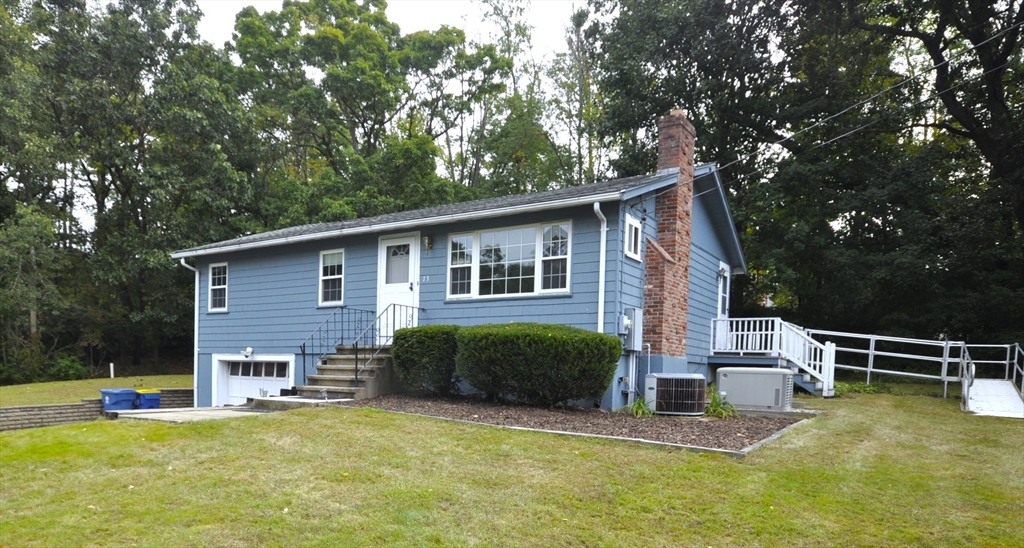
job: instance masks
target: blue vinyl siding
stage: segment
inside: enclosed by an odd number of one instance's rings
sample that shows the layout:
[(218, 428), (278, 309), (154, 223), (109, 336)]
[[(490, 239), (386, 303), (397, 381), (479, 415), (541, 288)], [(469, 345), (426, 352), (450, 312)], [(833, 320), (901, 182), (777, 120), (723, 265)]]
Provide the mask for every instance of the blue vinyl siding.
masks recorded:
[[(433, 238), (433, 249), (427, 250), (420, 241), (419, 289), (421, 325), (450, 323), (464, 325), (529, 321), (566, 324), (596, 331), (600, 224), (590, 205), (579, 208), (420, 228), (420, 235)], [(387, 233), (339, 238), (203, 257), (196, 266), (200, 269), (199, 372), (198, 405), (211, 405), (210, 379), (213, 354), (236, 354), (248, 346), (257, 354), (296, 354), (302, 341), (335, 310), (335, 306), (318, 307), (319, 275), (319, 255), (322, 250), (344, 249), (344, 306), (372, 311), (376, 309), (378, 239)], [(517, 296), (464, 300), (446, 300), (448, 234), (564, 220), (572, 221), (570, 292), (566, 294)], [(615, 332), (616, 257), (621, 254), (617, 204), (605, 204), (603, 210), (608, 220), (608, 264), (606, 302), (606, 332)], [(207, 313), (209, 263), (228, 262), (228, 311)]]
[[(424, 235), (430, 234), (434, 240), (434, 249), (422, 250), (420, 275), (423, 282), (420, 288), (421, 324), (448, 324), (473, 325), (486, 323), (527, 322), (559, 323), (596, 331), (597, 323), (597, 294), (600, 223), (590, 206), (559, 211), (507, 217), (431, 227), (422, 231)], [(558, 221), (570, 220), (572, 224), (569, 293), (465, 299), (446, 299), (449, 235), (489, 229)], [(602, 211), (609, 220), (609, 245), (605, 320), (606, 332), (614, 326), (614, 268), (613, 257), (614, 219), (618, 215), (606, 203)]]
[[(597, 330), (600, 224), (591, 204), (566, 209), (425, 227), (396, 233), (416, 232), (433, 240), (432, 250), (424, 248), (420, 239), (419, 289), (420, 325), (447, 324), (472, 325), (487, 323), (538, 322), (566, 324), (590, 330)], [(197, 405), (211, 405), (212, 354), (235, 354), (249, 346), (258, 354), (297, 354), (299, 344), (337, 307), (318, 305), (320, 251), (344, 248), (344, 307), (375, 311), (377, 299), (378, 240), (394, 233), (337, 238), (201, 257), (196, 266), (200, 272), (198, 393)], [(544, 223), (572, 221), (569, 293), (468, 299), (447, 299), (449, 235), (483, 230)], [(678, 371), (706, 367), (711, 319), (716, 313), (718, 259), (725, 256), (701, 199), (696, 199), (692, 222), (693, 244), (691, 253), (688, 356), (683, 358), (651, 357), (653, 371)], [(655, 199), (652, 193), (628, 201), (601, 204), (608, 221), (604, 332), (617, 335), (618, 317), (632, 308), (644, 308), (644, 263), (624, 256), (625, 213), (643, 221), (642, 255), (646, 257), (648, 236), (656, 236)], [(228, 263), (228, 310), (220, 313), (207, 313), (209, 263)], [(601, 403), (606, 407), (619, 408), (625, 401), (618, 378), (628, 375), (626, 357), (621, 359), (613, 382)]]
[(717, 315), (717, 297), (718, 285), (717, 276), (720, 258), (695, 245), (691, 247), (687, 337), (687, 359), (690, 371), (706, 373), (707, 358), (710, 352), (710, 336), (711, 322)]
[(698, 197), (693, 203), (688, 312), (687, 341), (687, 352), (688, 370), (707, 374), (707, 358), (710, 353), (711, 320), (717, 317), (718, 279), (719, 262), (727, 260), (723, 245), (715, 233), (705, 200)]

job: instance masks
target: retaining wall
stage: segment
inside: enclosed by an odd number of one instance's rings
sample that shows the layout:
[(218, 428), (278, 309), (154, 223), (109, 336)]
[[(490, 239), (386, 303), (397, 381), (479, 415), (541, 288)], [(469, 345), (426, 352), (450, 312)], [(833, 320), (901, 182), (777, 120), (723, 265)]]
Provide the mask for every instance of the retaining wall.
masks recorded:
[[(100, 398), (94, 399), (84, 399), (79, 403), (39, 405), (33, 406), (0, 407), (0, 431), (48, 426), (79, 422), (93, 421), (102, 415), (102, 404)], [(161, 397), (160, 408), (184, 408), (193, 407), (193, 389), (161, 389)]]

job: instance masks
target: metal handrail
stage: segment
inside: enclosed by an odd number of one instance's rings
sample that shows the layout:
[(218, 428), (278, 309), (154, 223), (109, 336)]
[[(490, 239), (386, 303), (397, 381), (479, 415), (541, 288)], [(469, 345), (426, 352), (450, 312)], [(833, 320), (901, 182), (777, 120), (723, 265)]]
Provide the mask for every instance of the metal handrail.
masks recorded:
[(1019, 343), (1014, 345), (1015, 347), (1013, 354), (1012, 382), (1014, 387), (1018, 392), (1022, 399), (1024, 399), (1024, 352)]
[[(418, 314), (422, 309), (418, 307), (392, 303), (386, 308), (352, 340), (352, 344), (356, 368), (354, 377), (355, 385), (358, 386), (360, 372), (368, 366), (393, 339), (395, 330), (405, 327), (415, 327), (418, 323)], [(360, 342), (370, 334), (374, 344), (375, 350), (364, 363), (360, 364), (359, 349)], [(402, 320), (402, 324), (399, 328), (399, 320)]]
[(974, 362), (972, 361), (966, 344), (960, 343), (961, 348), (960, 371), (959, 377), (961, 384), (961, 406), (963, 410), (968, 411), (970, 407), (970, 394), (973, 384), (976, 371)]
[(303, 361), (302, 378), (302, 385), (307, 384), (309, 362), (315, 367), (325, 356), (336, 349), (337, 345), (343, 343), (347, 333), (362, 329), (364, 324), (375, 315), (373, 311), (344, 307), (338, 307), (326, 319), (321, 322), (299, 346), (300, 353)]

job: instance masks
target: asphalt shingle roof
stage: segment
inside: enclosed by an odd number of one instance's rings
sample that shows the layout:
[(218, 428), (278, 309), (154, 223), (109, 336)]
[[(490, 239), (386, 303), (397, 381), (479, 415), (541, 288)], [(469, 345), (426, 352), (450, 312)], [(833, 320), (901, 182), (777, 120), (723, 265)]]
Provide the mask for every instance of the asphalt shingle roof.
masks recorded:
[(240, 246), (259, 247), (258, 243), (312, 236), (321, 233), (335, 234), (348, 230), (392, 223), (408, 223), (411, 227), (420, 219), (425, 226), (434, 222), (446, 222), (452, 216), (469, 215), (487, 211), (529, 205), (539, 205), (550, 202), (585, 198), (615, 192), (624, 192), (675, 176), (674, 173), (663, 172), (658, 174), (623, 178), (549, 191), (514, 195), (458, 203), (337, 222), (304, 225), (249, 235), (229, 240), (194, 247), (175, 252), (173, 256), (188, 256), (220, 248)]

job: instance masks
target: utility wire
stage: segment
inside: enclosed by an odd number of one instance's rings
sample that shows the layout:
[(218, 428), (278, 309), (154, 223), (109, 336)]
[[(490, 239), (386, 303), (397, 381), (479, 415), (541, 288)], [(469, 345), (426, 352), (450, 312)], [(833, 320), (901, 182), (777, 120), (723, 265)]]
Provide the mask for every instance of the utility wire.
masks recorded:
[[(790, 140), (799, 135), (824, 124), (854, 109), (870, 102), (885, 94), (925, 75), (943, 65), (947, 65), (952, 61), (977, 48), (1018, 27), (1024, 26), (1024, 21), (1009, 26), (981, 42), (954, 55), (948, 59), (934, 65), (923, 71), (885, 89), (863, 100), (821, 120), (786, 137), (770, 144), (770, 146), (776, 146)], [(718, 168), (722, 170), (734, 164), (755, 156), (759, 152), (753, 152), (742, 156)]]
[[(914, 103), (914, 106), (936, 99), (944, 93), (954, 90), (966, 84), (975, 79), (983, 77), (993, 72), (1000, 70), (1008, 65), (1008, 61), (983, 73), (978, 74), (957, 84), (936, 92)], [(807, 149), (793, 154), (795, 156), (812, 151), (830, 144), (855, 134), (884, 120), (884, 116), (876, 119)], [(769, 166), (767, 166), (735, 178), (722, 185), (727, 186), (745, 179), (764, 171)], [(695, 197), (710, 191), (705, 191), (693, 196)]]

